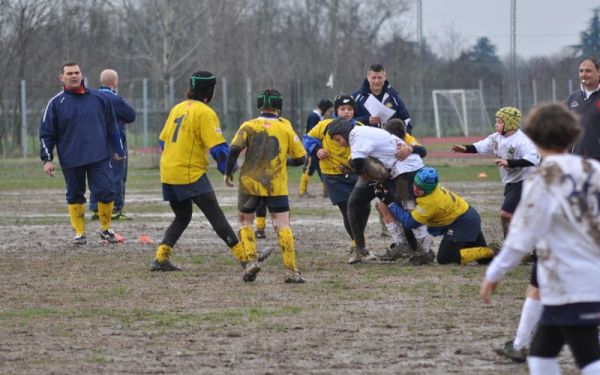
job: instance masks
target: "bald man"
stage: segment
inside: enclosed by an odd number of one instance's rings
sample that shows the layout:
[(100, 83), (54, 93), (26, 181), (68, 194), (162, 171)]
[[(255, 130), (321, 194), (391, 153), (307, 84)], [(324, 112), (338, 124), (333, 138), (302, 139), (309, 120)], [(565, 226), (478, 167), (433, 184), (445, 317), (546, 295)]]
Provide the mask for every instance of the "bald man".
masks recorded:
[[(116, 71), (111, 69), (104, 69), (100, 75), (101, 88), (98, 90), (108, 98), (113, 106), (116, 118), (117, 125), (126, 156), (127, 152), (126, 129), (125, 124), (134, 123), (136, 116), (135, 110), (121, 97), (117, 94), (118, 82), (118, 75)], [(130, 220), (122, 212), (125, 200), (125, 185), (127, 177), (127, 168), (128, 162), (126, 157), (121, 160), (112, 159), (111, 163), (113, 172), (113, 184), (116, 192), (112, 220)], [(90, 193), (90, 210), (93, 211), (92, 219), (98, 219), (97, 208), (97, 201), (94, 195)]]

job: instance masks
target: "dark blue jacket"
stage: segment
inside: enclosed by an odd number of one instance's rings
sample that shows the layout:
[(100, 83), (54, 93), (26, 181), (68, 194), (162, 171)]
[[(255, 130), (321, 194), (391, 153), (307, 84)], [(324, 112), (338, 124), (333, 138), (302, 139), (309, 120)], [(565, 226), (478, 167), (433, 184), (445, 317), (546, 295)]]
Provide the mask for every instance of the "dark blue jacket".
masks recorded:
[(567, 100), (568, 107), (579, 115), (579, 122), (584, 131), (582, 135), (573, 147), (573, 153), (581, 156), (585, 158), (592, 158), (600, 161), (600, 88), (594, 91), (586, 100), (584, 90), (578, 90), (572, 93)]
[[(406, 123), (408, 132), (412, 134), (412, 124), (410, 124), (410, 115), (398, 92), (386, 80), (383, 87), (382, 93), (383, 97), (380, 101), (389, 108), (394, 109), (396, 113), (391, 117), (401, 119)], [(364, 104), (371, 93), (370, 87), (367, 79), (365, 79), (360, 89), (352, 94), (355, 100), (355, 109), (354, 118), (358, 121), (370, 126), (369, 121), (370, 114), (364, 106)], [(381, 127), (382, 124), (378, 125)]]
[(134, 109), (126, 102), (124, 98), (120, 96), (114, 91), (108, 87), (100, 87), (99, 91), (103, 93), (107, 96), (111, 103), (116, 117), (117, 125), (123, 146), (126, 151), (127, 149), (126, 129), (125, 124), (133, 123), (136, 118), (136, 114)]
[(42, 118), (39, 131), (40, 141), (40, 156), (43, 161), (53, 161), (53, 148), (56, 147), (62, 168), (71, 168), (98, 162), (112, 157), (111, 147), (119, 156), (124, 157), (124, 151), (117, 127), (116, 120), (112, 105), (106, 96), (97, 90), (85, 88), (85, 92), (81, 94), (74, 93), (64, 90), (56, 95), (49, 101)]
[(307, 133), (319, 122), (323, 119), (322, 116), (315, 111), (312, 111), (308, 116), (306, 122), (306, 129), (305, 133)]

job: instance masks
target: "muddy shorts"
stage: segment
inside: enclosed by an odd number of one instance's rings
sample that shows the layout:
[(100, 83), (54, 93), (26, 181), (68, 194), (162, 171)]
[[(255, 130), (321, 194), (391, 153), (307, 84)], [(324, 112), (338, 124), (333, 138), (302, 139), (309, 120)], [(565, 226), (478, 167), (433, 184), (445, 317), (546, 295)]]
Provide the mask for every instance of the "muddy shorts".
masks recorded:
[(257, 196), (240, 193), (238, 195), (238, 210), (243, 213), (255, 213), (260, 204), (266, 204), (266, 205), (270, 213), (278, 213), (285, 212), (289, 211), (289, 201), (287, 195), (279, 196)]

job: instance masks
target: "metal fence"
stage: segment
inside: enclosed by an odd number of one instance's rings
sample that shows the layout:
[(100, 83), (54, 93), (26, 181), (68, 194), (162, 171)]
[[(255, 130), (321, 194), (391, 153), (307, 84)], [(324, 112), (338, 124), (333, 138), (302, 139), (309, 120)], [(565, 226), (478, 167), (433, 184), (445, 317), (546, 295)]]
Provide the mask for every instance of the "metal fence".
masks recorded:
[[(232, 80), (220, 78), (211, 106), (219, 115), (225, 138), (230, 141), (239, 125), (244, 121), (256, 116), (256, 94), (266, 87), (278, 88), (284, 97), (283, 116), (291, 120), (298, 134), (303, 134), (305, 118), (313, 109), (320, 98), (327, 97), (332, 98), (339, 93), (349, 93), (357, 89), (357, 84), (342, 84), (335, 88), (326, 87), (324, 83), (295, 80), (279, 83), (254, 81), (250, 79)], [(13, 86), (5, 87), (0, 102), (0, 144), (3, 157), (34, 156), (38, 154), (39, 146), (38, 133), (39, 123), (48, 100), (60, 91), (60, 87), (32, 81), (22, 81)], [(136, 109), (137, 118), (135, 123), (128, 125), (128, 143), (130, 148), (155, 148), (158, 144), (158, 136), (171, 107), (183, 99), (188, 86), (188, 80), (173, 80), (165, 82), (142, 79), (120, 82), (120, 93)], [(511, 84), (505, 81), (491, 82), (479, 81), (479, 87), (459, 87), (455, 89), (476, 89), (481, 91), (485, 109), (484, 114), (488, 116), (489, 123), (494, 124), (494, 111), (503, 106), (510, 105), (518, 107), (525, 113), (536, 103), (546, 101), (563, 101), (574, 88), (573, 82), (550, 79), (544, 81), (516, 81)], [(415, 136), (420, 137), (437, 136), (433, 108), (432, 91), (441, 88), (414, 84), (409, 87), (395, 87), (401, 94), (411, 114)], [(440, 136), (455, 136), (464, 135), (455, 112), (451, 104), (442, 100), (438, 104), (438, 111), (441, 128)], [(493, 126), (473, 126), (476, 131), (468, 135), (484, 135), (493, 132)]]

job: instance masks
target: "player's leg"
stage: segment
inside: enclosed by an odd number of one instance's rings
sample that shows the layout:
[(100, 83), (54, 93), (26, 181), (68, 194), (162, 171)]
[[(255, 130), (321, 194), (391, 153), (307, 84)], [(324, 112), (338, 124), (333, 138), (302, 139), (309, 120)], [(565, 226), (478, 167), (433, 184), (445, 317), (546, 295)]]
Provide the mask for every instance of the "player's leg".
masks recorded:
[(539, 325), (535, 333), (527, 360), (530, 374), (535, 375), (556, 375), (560, 374), (560, 369), (556, 359), (564, 345), (564, 339), (561, 334), (559, 328), (555, 326)]
[(87, 166), (87, 176), (91, 193), (98, 199), (98, 213), (101, 230), (100, 234), (101, 240), (110, 243), (117, 243), (118, 241), (114, 235), (114, 233), (111, 229), (111, 221), (113, 212), (115, 193), (113, 182), (113, 173), (109, 158), (100, 162), (94, 163)]
[(128, 220), (122, 213), (124, 202), (124, 186), (123, 175), (125, 168), (126, 158), (121, 160), (112, 160), (111, 163), (113, 171), (113, 177), (112, 179), (115, 191), (115, 201), (113, 209), (113, 213), (112, 220)]
[(305, 196), (307, 191), (308, 184), (310, 173), (310, 168), (313, 163), (313, 158), (309, 156), (310, 157), (307, 157), (304, 165), (299, 186), (299, 195), (301, 196)]
[(510, 183), (505, 185), (504, 194), (504, 200), (502, 205), (500, 214), (501, 222), (504, 238), (507, 236), (510, 223), (512, 217), (520, 201), (522, 189), (522, 181), (515, 183)]
[(371, 208), (370, 203), (375, 196), (374, 193), (374, 188), (368, 183), (370, 182), (360, 177), (356, 183), (350, 195), (348, 202), (348, 217), (356, 245), (355, 254), (349, 259), (348, 263), (353, 264), (361, 261), (368, 253), (366, 246), (365, 238), (364, 234), (368, 220)]
[(218, 203), (214, 192), (203, 194), (192, 198), (193, 202), (198, 206), (210, 223), (213, 229), (217, 234), (227, 245), (233, 254), (240, 262), (243, 265), (253, 260), (255, 256), (251, 258), (251, 254), (247, 254), (246, 250), (227, 220), (221, 208)]
[(244, 263), (246, 272), (243, 278), (244, 282), (251, 282), (255, 280), (256, 276), (261, 269), (258, 261), (257, 261), (256, 238), (253, 228), (253, 224), (257, 207), (261, 204), (262, 198), (258, 196), (254, 196), (238, 193), (238, 218), (240, 225), (238, 236), (246, 255), (246, 262)]
[(379, 257), (380, 260), (385, 261), (393, 261), (405, 256), (409, 256), (413, 254), (412, 250), (409, 246), (406, 238), (404, 229), (401, 225), (391, 213), (388, 207), (385, 203), (378, 201), (375, 206), (384, 222), (392, 239), (392, 243), (385, 253)]
[(154, 261), (151, 264), (151, 271), (178, 271), (180, 269), (172, 264), (169, 259), (172, 253), (172, 248), (181, 236), (191, 221), (193, 209), (191, 199), (186, 199), (181, 201), (175, 200), (169, 201), (170, 206), (175, 216), (175, 217), (165, 232), (163, 239), (157, 249)]
[(290, 225), (289, 214), (289, 202), (287, 196), (267, 197), (267, 204), (272, 217), (273, 226), (278, 238), (278, 243), (282, 252), (282, 258), (285, 271), (283, 280), (287, 283), (304, 283), (305, 280), (298, 271), (295, 252), (295, 243), (293, 233)]
[(354, 253), (355, 249), (355, 244), (352, 230), (348, 216), (348, 200), (357, 179), (355, 176), (335, 175), (322, 175), (323, 184), (326, 186), (326, 190), (330, 192), (329, 197), (332, 204), (338, 207), (342, 215), (344, 227), (352, 241), (351, 247), (351, 253)]
[(77, 245), (82, 245), (87, 243), (87, 240), (85, 232), (85, 219), (84, 215), (85, 211), (85, 192), (86, 188), (85, 181), (85, 167), (76, 167), (74, 168), (65, 168), (62, 170), (66, 185), (66, 199), (68, 206), (68, 210), (71, 224), (75, 232), (75, 236), (73, 243)]
[(258, 204), (255, 211), (256, 215), (254, 222), (256, 229), (255, 234), (256, 238), (262, 239), (266, 238), (266, 232), (265, 234), (266, 224), (267, 207), (265, 199), (261, 199)]

